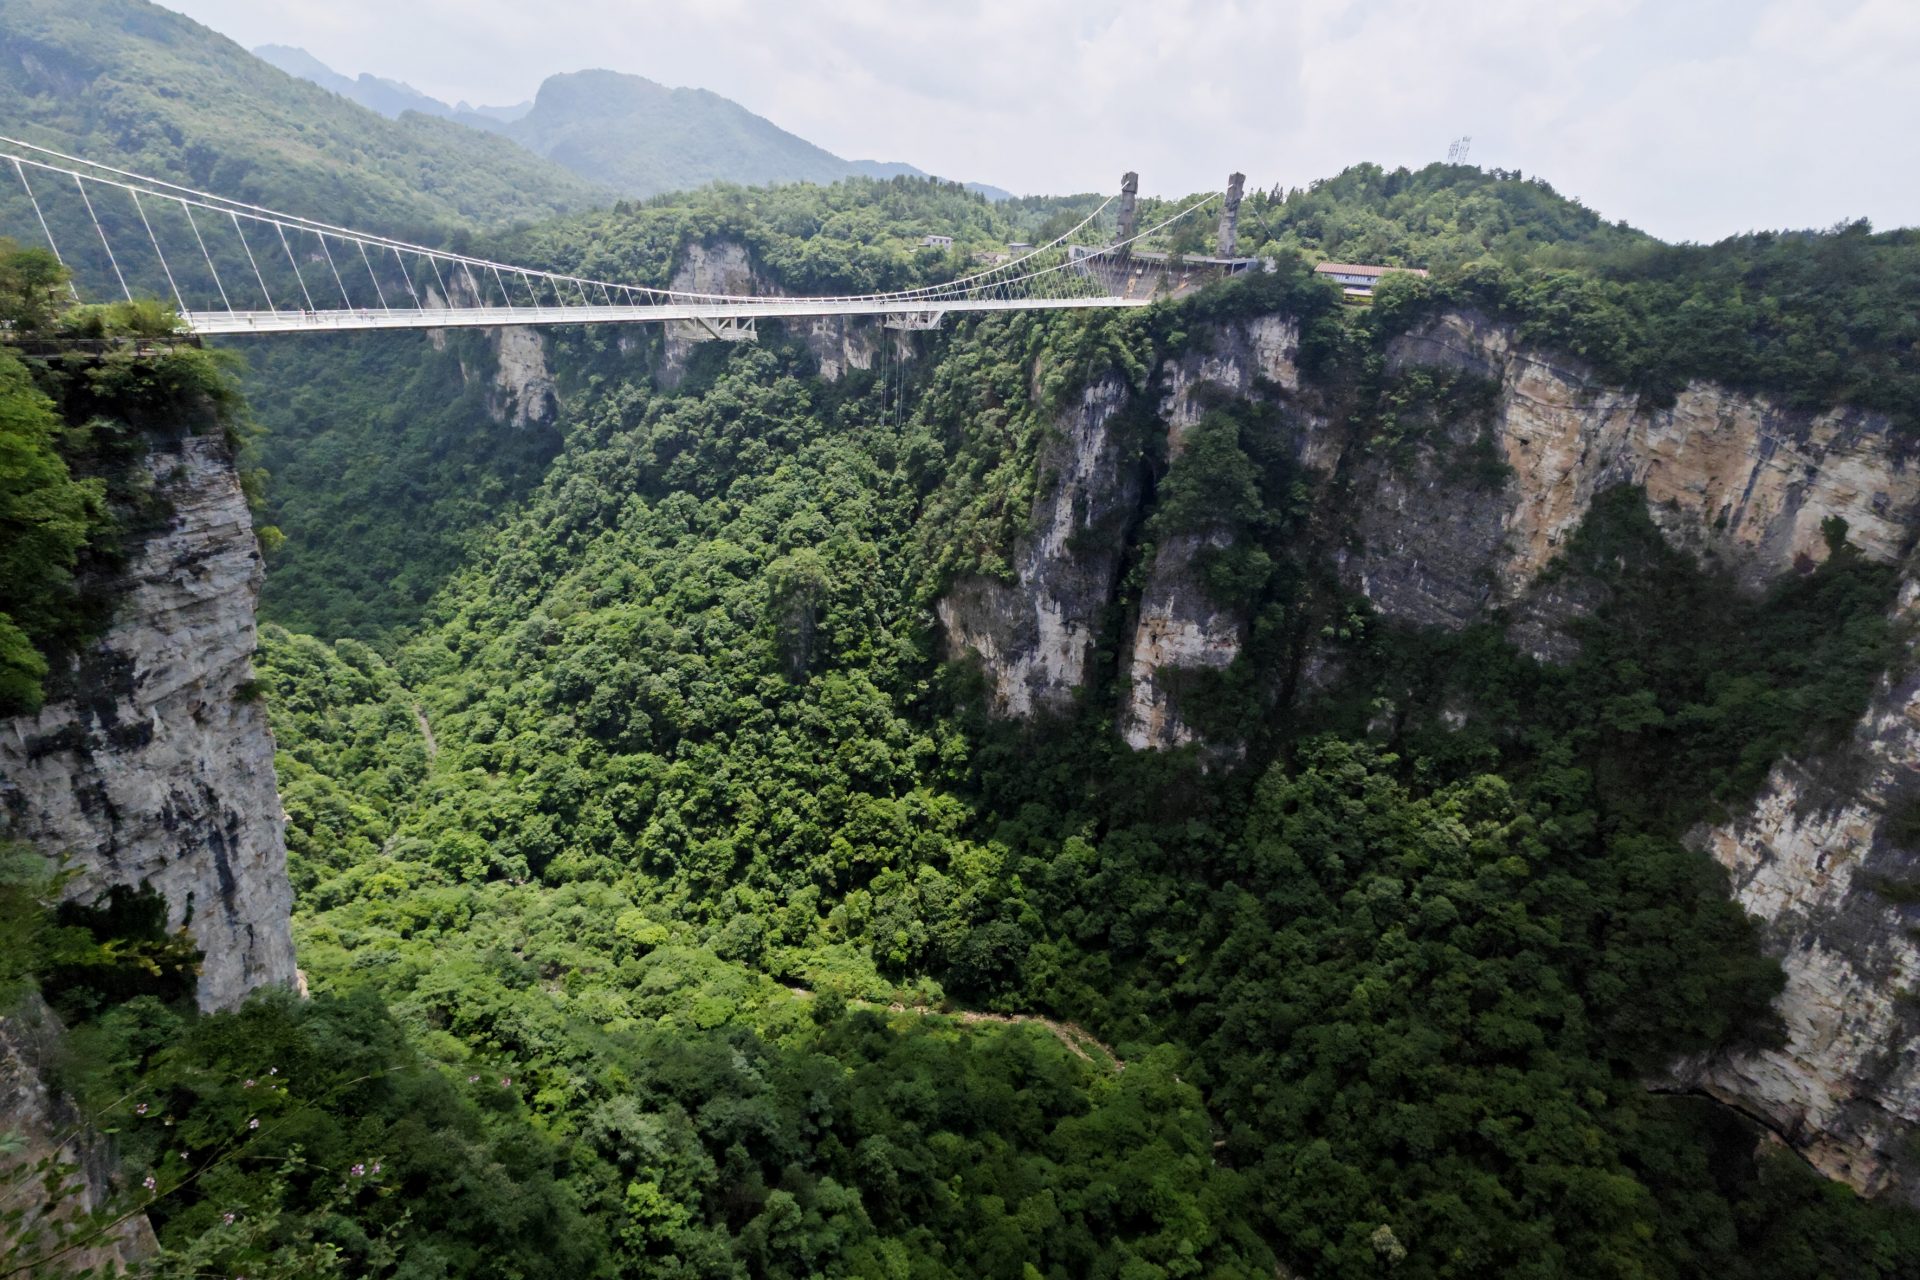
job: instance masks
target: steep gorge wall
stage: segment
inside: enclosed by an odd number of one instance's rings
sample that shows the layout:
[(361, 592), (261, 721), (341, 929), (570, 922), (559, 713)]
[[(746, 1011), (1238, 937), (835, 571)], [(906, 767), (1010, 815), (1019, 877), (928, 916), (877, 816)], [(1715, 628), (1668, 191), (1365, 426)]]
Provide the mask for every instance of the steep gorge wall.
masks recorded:
[[(1884, 417), (1845, 409), (1814, 413), (1784, 408), (1767, 399), (1699, 381), (1689, 385), (1669, 408), (1643, 405), (1637, 396), (1604, 384), (1583, 364), (1521, 345), (1508, 326), (1452, 313), (1391, 344), (1389, 367), (1431, 366), (1466, 370), (1499, 385), (1493, 437), (1512, 477), (1486, 505), (1500, 516), (1497, 527), (1483, 520), (1464, 546), (1481, 570), (1479, 581), (1454, 582), (1432, 593), (1456, 619), (1472, 618), (1488, 605), (1512, 603), (1528, 591), (1587, 513), (1596, 494), (1624, 482), (1645, 487), (1651, 517), (1672, 544), (1722, 561), (1754, 587), (1798, 565), (1818, 564), (1828, 553), (1821, 525), (1831, 516), (1847, 521), (1849, 542), (1877, 561), (1902, 556), (1920, 527), (1920, 469), (1908, 464)], [(1428, 550), (1462, 543), (1449, 497), (1424, 503), (1418, 495), (1383, 505), (1402, 513), (1397, 522), (1415, 536), (1425, 528), (1440, 530)], [(1374, 561), (1365, 555), (1351, 565), (1357, 581)], [(1398, 602), (1383, 592), (1381, 606), (1391, 612)]]
[(112, 885), (150, 885), (166, 897), (172, 926), (185, 925), (205, 955), (197, 998), (204, 1009), (230, 1008), (257, 987), (295, 982), (284, 836), (265, 707), (253, 694), (254, 609), (264, 573), (246, 502), (226, 444), (215, 436), (156, 441), (145, 463), (155, 492), (172, 509), (166, 524), (143, 539), (116, 580), (94, 585), (116, 603), (110, 628), (81, 654), (75, 669), (50, 683), (48, 701), (37, 714), (0, 721), (0, 832), (50, 853), (66, 853), (81, 873), (68, 893), (91, 896)]
[[(1624, 483), (1643, 487), (1653, 522), (1673, 545), (1725, 566), (1753, 589), (1828, 556), (1827, 521), (1841, 519), (1856, 549), (1881, 563), (1903, 560), (1920, 534), (1920, 470), (1880, 416), (1852, 411), (1804, 412), (1706, 382), (1690, 384), (1669, 407), (1644, 404), (1577, 362), (1524, 346), (1506, 326), (1455, 313), (1393, 342), (1388, 369), (1461, 369), (1493, 384), (1491, 416), (1394, 455), (1379, 454), (1343, 422), (1315, 418), (1308, 398), (1291, 405), (1292, 454), (1321, 477), (1322, 550), (1344, 584), (1396, 622), (1452, 629), (1506, 615), (1515, 643), (1549, 661), (1570, 652), (1564, 623), (1588, 604), (1542, 576), (1602, 492)], [(1764, 1119), (1822, 1170), (1863, 1190), (1920, 1199), (1920, 1163), (1912, 1139), (1920, 1114), (1920, 668), (1914, 660), (1889, 675), (1841, 758), (1780, 764), (1748, 812), (1702, 837), (1788, 974), (1778, 1007), (1788, 1038), (1780, 1048), (1682, 1065), (1683, 1080)], [(962, 582), (938, 605), (949, 651), (977, 655), (992, 682), (994, 711), (1021, 718), (1063, 708), (1090, 681), (1095, 628), (1120, 591), (1126, 549), (1113, 532), (1139, 526), (1146, 494), (1136, 463), (1104, 434), (1129, 393), (1109, 379), (1063, 415), (1029, 536), (1017, 550), (1018, 584)], [(1246, 621), (1208, 600), (1197, 562), (1216, 537), (1203, 531), (1168, 539), (1145, 568), (1122, 653), (1117, 730), (1137, 750), (1196, 742), (1178, 707), (1179, 673), (1230, 666), (1244, 642)], [(1154, 384), (1171, 469), (1212, 397), (1293, 400), (1300, 388), (1296, 334), (1280, 316), (1218, 328), (1159, 371)], [(1448, 465), (1474, 443), (1490, 443), (1504, 478)], [(1909, 629), (1920, 622), (1920, 578), (1908, 577), (1900, 609)]]
[[(1787, 985), (1777, 1005), (1785, 1030), (1784, 1044), (1682, 1065), (1681, 1080), (1762, 1118), (1823, 1172), (1868, 1193), (1893, 1192), (1920, 1206), (1920, 1148), (1913, 1139), (1920, 1112), (1920, 852), (1914, 845), (1920, 808), (1920, 664), (1911, 656), (1880, 685), (1845, 749), (1824, 758), (1782, 761), (1748, 811), (1696, 838), (1728, 871), (1736, 900), (1762, 922), (1766, 949), (1781, 958)], [(1909, 631), (1920, 623), (1920, 580), (1910, 575), (1903, 582), (1896, 615)]]
[[(914, 347), (907, 334), (886, 332), (875, 318), (826, 317), (801, 317), (780, 322), (805, 345), (818, 364), (819, 376), (831, 384), (852, 370), (870, 371), (882, 359), (906, 360), (914, 357)], [(698, 294), (779, 296), (787, 291), (758, 270), (747, 247), (735, 241), (722, 239), (686, 245), (668, 288), (677, 292)], [(667, 328), (656, 376), (664, 386), (677, 386), (683, 377), (694, 346), (707, 338), (693, 322), (672, 322)]]
[[(1156, 548), (1145, 579), (1129, 644), (1126, 694), (1121, 713), (1121, 736), (1135, 750), (1172, 748), (1196, 742), (1199, 737), (1178, 706), (1179, 672), (1225, 669), (1237, 659), (1246, 640), (1246, 618), (1213, 602), (1202, 579), (1202, 560), (1208, 552), (1228, 545), (1231, 537), (1220, 529), (1178, 533)], [(1169, 469), (1177, 467), (1189, 432), (1199, 423), (1211, 401), (1292, 394), (1300, 389), (1298, 324), (1286, 316), (1268, 315), (1215, 327), (1195, 348), (1163, 362), (1158, 374), (1159, 416), (1165, 427)], [(1303, 430), (1294, 437), (1302, 462), (1325, 461), (1313, 451), (1327, 433)]]
[(1020, 717), (1065, 711), (1091, 676), (1089, 664), (1103, 614), (1114, 598), (1125, 551), (1124, 533), (1141, 500), (1142, 476), (1136, 453), (1114, 421), (1132, 394), (1124, 379), (1111, 373), (1092, 381), (1056, 419), (1056, 435), (1044, 452), (1040, 466), (1052, 480), (1035, 498), (1030, 535), (1016, 553), (1014, 583), (972, 576), (959, 581), (936, 607), (950, 653), (977, 655), (991, 681), (990, 705), (997, 714)]

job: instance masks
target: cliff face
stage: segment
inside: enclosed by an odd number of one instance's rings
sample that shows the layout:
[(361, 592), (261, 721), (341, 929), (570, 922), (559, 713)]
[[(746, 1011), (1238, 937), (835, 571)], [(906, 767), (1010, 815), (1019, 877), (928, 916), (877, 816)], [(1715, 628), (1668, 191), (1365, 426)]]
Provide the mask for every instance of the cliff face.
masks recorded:
[[(1699, 837), (1705, 848), (1728, 870), (1736, 899), (1763, 924), (1766, 947), (1781, 958), (1788, 983), (1778, 1003), (1787, 1041), (1777, 1048), (1683, 1065), (1684, 1080), (1763, 1118), (1824, 1172), (1868, 1193), (1893, 1191), (1920, 1205), (1920, 1155), (1911, 1144), (1912, 1127), (1920, 1117), (1920, 852), (1916, 850), (1914, 822), (1920, 791), (1920, 665), (1911, 661), (1882, 683), (1846, 750), (1831, 758), (1780, 763), (1748, 813)], [(1897, 612), (1909, 626), (1920, 620), (1920, 579), (1905, 580)]]
[(1228, 545), (1228, 535), (1217, 532), (1205, 535), (1183, 534), (1170, 539), (1158, 550), (1138, 610), (1128, 661), (1129, 682), (1121, 716), (1121, 736), (1135, 750), (1171, 748), (1195, 742), (1198, 736), (1179, 711), (1180, 673), (1206, 669), (1217, 670), (1231, 666), (1245, 642), (1245, 622), (1237, 613), (1218, 607), (1209, 597), (1201, 577), (1200, 559), (1207, 550)]
[[(1512, 475), (1491, 506), (1500, 516), (1497, 530), (1480, 521), (1465, 542), (1484, 567), (1485, 583), (1451, 588), (1457, 616), (1470, 616), (1479, 604), (1512, 602), (1526, 592), (1586, 514), (1597, 492), (1624, 483), (1642, 485), (1655, 523), (1673, 544), (1723, 561), (1754, 586), (1798, 564), (1816, 564), (1828, 554), (1821, 523), (1834, 515), (1847, 521), (1850, 541), (1873, 559), (1892, 560), (1903, 554), (1920, 522), (1920, 471), (1901, 458), (1884, 418), (1848, 410), (1814, 413), (1784, 409), (1763, 398), (1700, 382), (1689, 385), (1670, 408), (1645, 408), (1635, 396), (1603, 384), (1582, 364), (1518, 345), (1509, 328), (1472, 317), (1451, 314), (1395, 342), (1388, 355), (1391, 367), (1425, 365), (1468, 370), (1499, 385), (1493, 438)], [(1404, 505), (1407, 525), (1429, 523), (1417, 506)], [(1390, 591), (1375, 601), (1391, 613), (1397, 602)], [(1457, 505), (1441, 498), (1434, 511)]]
[(1053, 480), (1035, 499), (1032, 530), (1015, 555), (1016, 581), (1010, 584), (979, 577), (961, 580), (936, 607), (950, 653), (977, 655), (991, 683), (991, 704), (996, 713), (1018, 717), (1065, 710), (1090, 676), (1089, 662), (1102, 614), (1113, 599), (1125, 553), (1125, 531), (1140, 504), (1142, 478), (1134, 451), (1115, 428), (1115, 417), (1130, 399), (1123, 379), (1111, 373), (1085, 387), (1078, 402), (1059, 414), (1056, 438), (1043, 454), (1042, 468)]
[[(806, 317), (782, 321), (816, 359), (821, 380), (836, 383), (848, 370), (871, 370), (883, 356), (898, 360), (912, 359), (915, 348), (906, 334), (888, 334), (874, 318)], [(676, 292), (734, 296), (738, 295), (779, 296), (786, 290), (757, 272), (746, 246), (728, 239), (688, 244), (668, 288)], [(695, 322), (669, 322), (657, 377), (663, 386), (677, 386), (684, 375), (694, 344), (712, 337)]]
[[(1194, 743), (1198, 736), (1178, 707), (1181, 672), (1224, 669), (1234, 663), (1245, 641), (1246, 619), (1212, 601), (1201, 576), (1203, 554), (1230, 542), (1224, 531), (1211, 530), (1174, 535), (1156, 550), (1141, 593), (1127, 658), (1128, 685), (1121, 713), (1121, 736), (1133, 749), (1165, 749)], [(1203, 336), (1197, 348), (1163, 362), (1158, 375), (1159, 417), (1165, 423), (1169, 472), (1178, 467), (1188, 434), (1215, 401), (1283, 396), (1300, 390), (1298, 324), (1284, 316), (1268, 315), (1218, 326)], [(1326, 434), (1304, 431), (1294, 437), (1295, 452), (1308, 461)], [(1231, 753), (1233, 744), (1217, 744)]]
[(262, 579), (262, 563), (246, 503), (225, 444), (216, 438), (190, 437), (156, 443), (146, 463), (156, 493), (172, 507), (169, 520), (136, 550), (119, 580), (99, 586), (116, 602), (112, 625), (57, 684), (39, 714), (0, 721), (0, 819), (7, 835), (48, 852), (66, 852), (82, 873), (68, 892), (88, 897), (113, 884), (150, 885), (167, 898), (172, 926), (185, 925), (206, 954), (197, 997), (203, 1009), (230, 1008), (256, 987), (295, 981), (283, 828), (265, 709), (251, 694), (254, 610)]
[[(537, 328), (514, 326), (483, 329), (494, 369), (486, 387), (486, 406), (489, 416), (497, 423), (522, 428), (552, 422), (558, 414), (558, 389), (549, 366), (545, 339)], [(481, 299), (469, 279), (456, 272), (449, 276), (447, 286), (454, 306), (475, 306)], [(461, 347), (460, 364), (463, 384), (470, 386), (486, 375), (483, 367), (471, 366), (464, 355), (470, 348)], [(427, 330), (428, 340), (436, 351), (446, 351), (451, 341), (447, 329)], [(428, 307), (443, 307), (449, 303), (432, 284), (424, 290)]]
[[(1448, 315), (1393, 343), (1389, 372), (1423, 367), (1466, 371), (1489, 386), (1486, 418), (1448, 424), (1410, 448), (1382, 453), (1341, 420), (1317, 417), (1298, 371), (1297, 332), (1280, 316), (1219, 326), (1156, 371), (1153, 402), (1165, 427), (1169, 473), (1178, 468), (1187, 435), (1216, 399), (1265, 399), (1286, 405), (1291, 455), (1320, 478), (1316, 546), (1344, 583), (1393, 621), (1453, 629), (1505, 615), (1513, 641), (1546, 661), (1568, 656), (1566, 621), (1592, 607), (1577, 587), (1541, 577), (1601, 492), (1624, 483), (1644, 487), (1650, 516), (1671, 544), (1727, 567), (1753, 589), (1829, 555), (1823, 524), (1838, 517), (1856, 549), (1882, 563), (1907, 556), (1920, 529), (1920, 468), (1903, 455), (1885, 419), (1848, 410), (1808, 413), (1707, 383), (1690, 384), (1668, 408), (1645, 405), (1576, 362), (1523, 346), (1506, 327), (1469, 315)], [(1910, 1148), (1920, 1109), (1920, 702), (1920, 661), (1889, 676), (1841, 757), (1781, 764), (1747, 813), (1702, 837), (1788, 974), (1778, 1008), (1788, 1035), (1782, 1048), (1680, 1066), (1681, 1079), (1763, 1119), (1824, 1171), (1864, 1190), (1920, 1199), (1920, 1160)], [(1061, 709), (1090, 681), (1095, 629), (1122, 589), (1126, 531), (1140, 526), (1152, 491), (1108, 427), (1132, 393), (1111, 379), (1094, 385), (1059, 422), (1061, 442), (1042, 462), (1055, 481), (1036, 503), (1031, 534), (1017, 550), (1018, 583), (962, 582), (937, 606), (950, 651), (976, 654), (990, 677), (994, 711), (1017, 718)], [(1178, 708), (1182, 673), (1230, 666), (1245, 642), (1247, 621), (1207, 598), (1199, 561), (1224, 535), (1203, 530), (1167, 538), (1143, 569), (1117, 673), (1124, 674), (1115, 727), (1134, 749), (1175, 748), (1198, 740)], [(1902, 592), (1903, 620), (1920, 625), (1920, 576)], [(1325, 659), (1307, 652), (1298, 682), (1309, 697)]]
[(525, 327), (507, 327), (488, 331), (495, 358), (495, 374), (489, 386), (488, 411), (496, 422), (522, 428), (551, 422), (559, 412), (557, 387), (548, 365), (544, 340), (538, 330)]

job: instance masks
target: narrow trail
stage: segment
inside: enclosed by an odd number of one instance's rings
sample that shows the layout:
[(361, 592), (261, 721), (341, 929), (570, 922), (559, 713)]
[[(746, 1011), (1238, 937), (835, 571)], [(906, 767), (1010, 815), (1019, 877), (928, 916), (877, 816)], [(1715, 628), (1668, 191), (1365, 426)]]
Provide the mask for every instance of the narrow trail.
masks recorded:
[(413, 706), (413, 712), (419, 729), (423, 737), (427, 756), (430, 761), (437, 757), (438, 747), (429, 722), (422, 706), (417, 703)]
[[(1033, 1014), (1002, 1014), (969, 1010), (952, 1010), (896, 1002), (887, 1004), (851, 998), (848, 1006), (919, 1016), (938, 1016), (969, 1024), (993, 1023), (1006, 1025), (1031, 1024), (1043, 1027), (1076, 1056), (1092, 1065), (1099, 1065), (1103, 1057), (1115, 1074), (1122, 1072), (1126, 1064), (1113, 1048), (1074, 1023)], [(787, 982), (785, 989), (801, 999), (811, 1000), (817, 995), (812, 989)]]

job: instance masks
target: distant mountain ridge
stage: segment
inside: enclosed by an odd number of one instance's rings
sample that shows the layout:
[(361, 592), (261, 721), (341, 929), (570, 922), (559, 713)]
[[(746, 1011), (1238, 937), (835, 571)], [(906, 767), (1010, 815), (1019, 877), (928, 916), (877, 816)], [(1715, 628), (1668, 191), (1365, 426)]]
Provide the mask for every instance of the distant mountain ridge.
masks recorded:
[[(503, 136), (593, 182), (641, 198), (721, 181), (752, 185), (798, 181), (829, 183), (848, 177), (930, 176), (908, 163), (843, 159), (710, 90), (669, 87), (637, 75), (597, 69), (557, 74), (545, 80), (533, 102), (510, 107), (451, 106), (401, 82), (364, 74), (350, 79), (300, 48), (267, 44), (253, 51), (268, 62), (392, 118), (416, 110)], [(1010, 198), (1008, 191), (970, 182), (965, 186), (996, 200)]]
[(315, 87), (305, 76), (288, 75), (198, 22), (145, 0), (0, 0), (0, 117), (16, 137), (292, 213), (413, 237), (458, 225), (485, 227), (542, 219), (611, 202), (614, 194), (502, 138), (417, 112), (393, 120)]

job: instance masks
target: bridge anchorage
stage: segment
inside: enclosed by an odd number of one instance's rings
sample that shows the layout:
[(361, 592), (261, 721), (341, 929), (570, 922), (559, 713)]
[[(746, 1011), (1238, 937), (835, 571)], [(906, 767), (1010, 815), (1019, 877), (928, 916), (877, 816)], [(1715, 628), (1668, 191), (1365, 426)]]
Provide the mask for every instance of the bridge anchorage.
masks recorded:
[[(0, 167), (11, 167), (18, 192), (0, 186), (0, 231), (24, 244), (43, 243), (70, 269), (77, 299), (158, 298), (174, 303), (186, 331), (206, 336), (312, 332), (607, 323), (666, 323), (677, 337), (698, 341), (753, 341), (759, 320), (833, 316), (875, 317), (888, 330), (921, 331), (939, 328), (948, 314), (1030, 310), (1138, 307), (1265, 264), (1232, 255), (1241, 175), (1234, 175), (1226, 191), (1199, 197), (1143, 230), (1137, 230), (1137, 174), (1064, 233), (1039, 246), (1015, 246), (968, 274), (941, 283), (884, 292), (826, 296), (697, 293), (571, 275), (424, 246), (276, 211), (0, 136)], [(1144, 247), (1166, 231), (1220, 202), (1217, 256), (1183, 255)], [(1117, 200), (1113, 232), (1104, 221)]]
[(882, 324), (885, 329), (905, 331), (926, 331), (941, 328), (946, 312), (940, 309), (923, 310), (887, 312), (883, 314)]
[(717, 315), (667, 321), (667, 329), (670, 336), (691, 342), (721, 341), (732, 342), (757, 341), (756, 318), (730, 315)]

